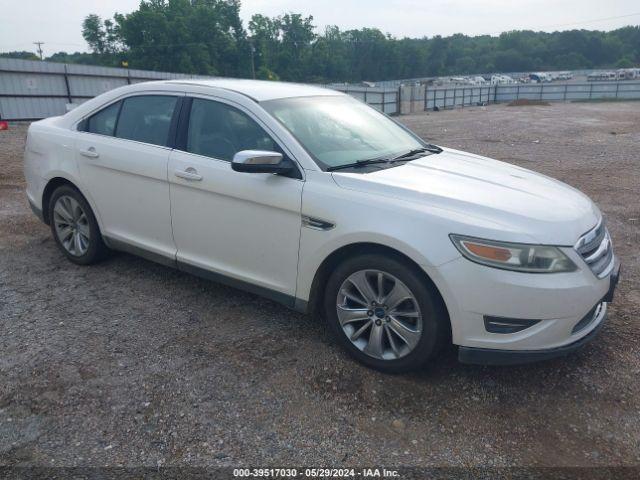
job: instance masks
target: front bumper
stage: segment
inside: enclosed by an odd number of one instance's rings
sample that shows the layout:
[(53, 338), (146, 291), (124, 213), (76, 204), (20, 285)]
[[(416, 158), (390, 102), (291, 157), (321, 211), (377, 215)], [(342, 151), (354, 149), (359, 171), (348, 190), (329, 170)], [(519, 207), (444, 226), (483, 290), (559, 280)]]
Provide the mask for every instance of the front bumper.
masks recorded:
[[(564, 355), (581, 347), (597, 335), (606, 316), (606, 303), (612, 302), (614, 290), (619, 276), (619, 263), (617, 258), (610, 274), (602, 278), (597, 277), (571, 248), (562, 249), (579, 267), (577, 271), (557, 274), (526, 274), (495, 269), (475, 264), (465, 259), (454, 260), (439, 267), (436, 272), (430, 272), (447, 305), (451, 322), (453, 343), (460, 348), (460, 360), (469, 363), (498, 364), (517, 364)], [(532, 326), (512, 332), (491, 331), (485, 323), (487, 317), (502, 319), (518, 319), (531, 322)], [(601, 302), (604, 307), (590, 317)]]
[(588, 333), (579, 339), (569, 344), (553, 348), (532, 350), (516, 350), (479, 348), (460, 346), (459, 351), (459, 361), (463, 363), (489, 365), (515, 365), (547, 360), (567, 355), (580, 349), (596, 337), (604, 325), (607, 315), (607, 304), (613, 300), (615, 291), (620, 275), (620, 263), (616, 258), (610, 278), (608, 291), (602, 300), (582, 319), (574, 326), (574, 330), (582, 324), (582, 328), (587, 329)]
[(547, 360), (567, 355), (580, 349), (596, 337), (604, 325), (607, 314), (607, 303), (603, 302), (598, 316), (590, 322), (596, 325), (587, 335), (572, 343), (559, 347), (547, 349), (535, 350), (505, 350), (465, 347), (459, 347), (458, 359), (461, 363), (487, 365), (515, 365)]

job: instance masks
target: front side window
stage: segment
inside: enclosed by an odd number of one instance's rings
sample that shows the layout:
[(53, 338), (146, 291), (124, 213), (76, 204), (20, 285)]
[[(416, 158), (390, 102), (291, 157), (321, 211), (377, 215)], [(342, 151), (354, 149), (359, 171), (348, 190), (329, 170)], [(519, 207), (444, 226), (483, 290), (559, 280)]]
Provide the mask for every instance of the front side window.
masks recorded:
[(251, 118), (239, 110), (226, 104), (214, 101), (195, 98), (192, 103), (189, 119), (186, 150), (188, 152), (223, 160), (231, 161), (235, 153), (244, 150), (254, 150), (281, 151), (279, 147), (263, 129)]
[(100, 111), (87, 119), (87, 123), (83, 129), (83, 131), (102, 135), (113, 136), (115, 132), (115, 128), (119, 110), (120, 108), (121, 102), (117, 102)]
[(126, 98), (123, 103), (116, 127), (115, 136), (119, 138), (132, 140), (166, 147), (172, 118), (178, 97), (157, 95), (147, 95)]
[(322, 168), (334, 167), (362, 160), (391, 157), (401, 153), (420, 148), (425, 146), (417, 138), (387, 117), (371, 107), (349, 96), (316, 96), (279, 99), (262, 102), (261, 105), (291, 132)]

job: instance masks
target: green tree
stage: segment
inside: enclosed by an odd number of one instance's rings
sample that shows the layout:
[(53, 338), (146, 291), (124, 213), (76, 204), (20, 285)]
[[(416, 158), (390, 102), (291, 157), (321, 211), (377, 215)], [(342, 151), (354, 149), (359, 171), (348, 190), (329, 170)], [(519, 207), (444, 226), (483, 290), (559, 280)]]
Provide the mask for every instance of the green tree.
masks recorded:
[(21, 59), (26, 60), (41, 60), (35, 53), (26, 51), (12, 51), (8, 52), (0, 53), (0, 57), (9, 58)]
[(619, 68), (629, 68), (634, 67), (634, 63), (632, 60), (627, 57), (622, 58), (616, 62), (616, 67)]
[(83, 37), (91, 49), (93, 53), (100, 55), (106, 54), (111, 55), (116, 53), (121, 49), (120, 41), (120, 37), (117, 25), (112, 20), (107, 19), (103, 22), (99, 15), (91, 14), (84, 19), (82, 27), (82, 33)]
[(640, 64), (640, 26), (630, 26), (608, 32), (581, 30), (571, 30), (559, 32), (509, 31), (497, 36), (486, 35), (471, 37), (461, 34), (416, 38), (396, 38), (375, 28), (361, 28), (342, 31), (336, 26), (327, 27), (323, 32), (316, 32), (312, 17), (293, 12), (273, 17), (256, 14), (252, 16), (246, 29), (240, 20), (240, 0), (142, 0), (138, 9), (126, 15), (116, 14), (113, 20), (103, 20), (96, 15), (89, 15), (83, 23), (83, 34), (91, 50), (91, 54), (55, 54), (57, 58), (72, 62), (117, 65), (126, 58), (132, 68), (239, 77), (252, 77), (324, 83), (369, 81), (449, 75), (462, 75), (590, 68), (610, 68)]
[(280, 26), (282, 38), (282, 46), (279, 50), (278, 61), (278, 70), (286, 79), (297, 81), (303, 81), (305, 77), (307, 66), (311, 52), (311, 44), (315, 37), (312, 16), (304, 17), (299, 14), (285, 14), (280, 21)]
[(252, 44), (254, 59), (254, 64), (256, 69), (264, 72), (268, 71), (273, 72), (277, 70), (277, 61), (279, 53), (281, 41), (281, 21), (279, 17), (271, 18), (258, 14), (252, 16), (249, 24), (250, 40)]
[(117, 30), (128, 50), (131, 67), (159, 70), (179, 71), (189, 73), (208, 74), (230, 76), (249, 76), (251, 71), (250, 64), (250, 46), (239, 15), (240, 4), (238, 0), (143, 0), (138, 10), (126, 15), (115, 15)]

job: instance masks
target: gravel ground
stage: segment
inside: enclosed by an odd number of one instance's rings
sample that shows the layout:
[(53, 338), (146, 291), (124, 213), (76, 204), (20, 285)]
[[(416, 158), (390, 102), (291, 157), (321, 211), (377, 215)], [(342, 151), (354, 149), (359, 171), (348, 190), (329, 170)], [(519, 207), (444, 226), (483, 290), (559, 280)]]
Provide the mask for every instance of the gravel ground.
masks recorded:
[(587, 192), (605, 212), (624, 270), (610, 318), (597, 340), (571, 357), (528, 366), (495, 368), (459, 365), (453, 348), (420, 373), (394, 376), (381, 374), (354, 363), (333, 343), (322, 325), (272, 302), (124, 254), (117, 254), (98, 266), (78, 267), (65, 260), (52, 241), (49, 230), (30, 213), (24, 194), (22, 155), (26, 125), (14, 125), (0, 136), (0, 465), (129, 466), (293, 466), (383, 465), (428, 466), (580, 466), (637, 465), (640, 461), (640, 355), (638, 317), (640, 310), (640, 254), (638, 248), (640, 216), (640, 103), (560, 104), (544, 107), (493, 106), (407, 116), (399, 119), (432, 142), (479, 153), (551, 175)]

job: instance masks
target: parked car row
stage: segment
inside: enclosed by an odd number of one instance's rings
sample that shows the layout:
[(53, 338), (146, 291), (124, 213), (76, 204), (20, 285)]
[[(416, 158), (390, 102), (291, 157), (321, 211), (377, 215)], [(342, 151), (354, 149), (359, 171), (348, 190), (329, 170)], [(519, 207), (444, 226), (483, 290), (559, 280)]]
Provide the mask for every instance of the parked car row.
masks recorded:
[[(568, 70), (564, 72), (534, 72), (515, 75), (500, 74), (467, 76), (443, 77), (433, 80), (432, 83), (437, 86), (471, 86), (494, 85), (525, 84), (533, 83), (535, 84), (568, 81), (574, 79), (574, 74)], [(640, 78), (640, 68), (627, 68), (609, 71), (600, 71), (589, 73), (586, 77), (587, 81), (611, 81), (632, 80)]]
[(640, 78), (640, 68), (629, 68), (627, 69), (620, 69), (613, 71), (594, 72), (587, 75), (587, 81), (610, 81), (633, 80)]

